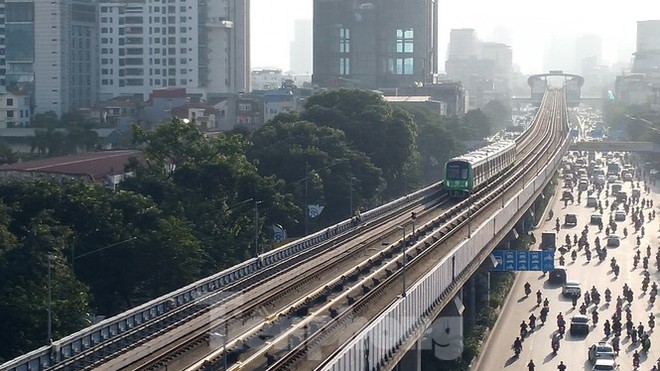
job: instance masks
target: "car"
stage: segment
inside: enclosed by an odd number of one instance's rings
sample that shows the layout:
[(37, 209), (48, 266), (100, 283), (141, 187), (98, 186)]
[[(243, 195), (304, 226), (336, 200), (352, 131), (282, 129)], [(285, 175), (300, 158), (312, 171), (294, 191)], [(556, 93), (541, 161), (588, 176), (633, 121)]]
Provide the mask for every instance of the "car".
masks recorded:
[(628, 197), (626, 192), (622, 191), (620, 191), (616, 193), (616, 197), (617, 201), (626, 203)]
[(626, 220), (626, 215), (625, 211), (621, 210), (617, 210), (614, 215), (614, 220), (617, 222), (622, 222)]
[(578, 190), (581, 191), (587, 191), (589, 185), (587, 180), (582, 179), (582, 180), (579, 181), (578, 186)]
[(638, 188), (636, 188), (632, 190), (632, 197), (635, 198), (640, 198), (641, 196), (641, 190)]
[(615, 359), (615, 353), (612, 346), (604, 342), (599, 342), (591, 345), (588, 351), (588, 358), (590, 362), (594, 363), (598, 359)]
[(607, 238), (607, 246), (612, 247), (616, 247), (620, 246), (620, 237), (614, 234), (610, 234)]
[(575, 315), (571, 318), (570, 331), (571, 334), (585, 333), (589, 333), (589, 318), (585, 315), (581, 315), (577, 314), (579, 315)]
[(632, 181), (633, 179), (633, 178), (632, 174), (626, 172), (626, 173), (623, 174), (623, 180), (626, 181)]
[(567, 188), (572, 188), (573, 186), (573, 181), (569, 179), (568, 179), (564, 181), (564, 187)]
[(573, 201), (573, 196), (571, 192), (569, 191), (563, 191), (561, 200), (564, 201)]
[(596, 175), (595, 178), (594, 182), (599, 185), (602, 186), (604, 186), (606, 182), (605, 176), (603, 175)]
[(614, 359), (610, 359), (604, 358), (602, 359), (597, 359), (592, 369), (594, 371), (606, 371), (617, 370), (619, 369)]
[(569, 213), (570, 214), (566, 214), (564, 220), (564, 224), (567, 226), (576, 226), (577, 224), (577, 217), (575, 214)]
[(598, 201), (596, 197), (592, 196), (589, 196), (587, 199), (586, 206), (589, 207), (595, 207), (598, 205)]
[(574, 295), (581, 296), (581, 290), (580, 283), (577, 281), (569, 281), (567, 280), (564, 284), (562, 288), (562, 294), (566, 296), (570, 296)]
[(607, 181), (611, 183), (616, 182), (618, 179), (619, 178), (615, 175), (610, 175), (607, 177)]
[(612, 193), (613, 195), (616, 194), (621, 191), (622, 187), (622, 184), (619, 182), (614, 182), (611, 187)]
[(598, 213), (593, 213), (595, 214), (591, 214), (590, 219), (590, 224), (595, 225), (600, 225), (602, 222), (602, 215)]
[(566, 282), (567, 276), (567, 271), (565, 267), (563, 266), (555, 266), (553, 270), (549, 272), (549, 281), (553, 283), (559, 283), (563, 284)]

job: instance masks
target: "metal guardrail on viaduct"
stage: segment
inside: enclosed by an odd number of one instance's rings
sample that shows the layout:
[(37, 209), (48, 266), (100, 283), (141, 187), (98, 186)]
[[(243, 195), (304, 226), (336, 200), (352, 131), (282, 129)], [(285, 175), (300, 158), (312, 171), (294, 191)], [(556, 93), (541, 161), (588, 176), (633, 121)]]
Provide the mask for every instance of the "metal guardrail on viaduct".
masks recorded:
[(530, 207), (559, 168), (563, 154), (568, 150), (571, 141), (564, 128), (561, 142), (547, 162), (533, 170), (535, 174), (533, 180), (528, 182), (515, 196), (506, 200), (501, 196), (501, 208), (478, 227), (473, 227), (472, 236), (458, 245), (422, 279), (412, 286), (407, 296), (401, 298), (367, 326), (361, 333), (324, 363), (321, 371), (331, 371), (392, 369), (402, 358), (456, 294), (458, 290), (477, 269), (501, 240)]
[[(449, 292), (459, 287), (490, 253), (493, 248), (493, 236), (517, 221), (542, 190), (558, 167), (563, 153), (567, 150), (570, 143), (566, 135), (550, 161), (536, 166), (534, 179), (530, 178), (521, 191), (514, 197), (502, 202), (502, 209), (478, 227), (473, 227), (473, 235), (463, 243), (453, 248), (452, 252), (421, 280), (412, 286), (405, 300), (399, 300), (387, 309), (350, 342), (325, 363), (325, 369), (356, 369), (365, 370), (365, 361), (373, 366), (389, 364), (396, 359), (394, 355), (408, 348), (413, 334), (420, 332), (435, 317)], [(312, 248), (329, 239), (348, 232), (354, 228), (349, 219), (302, 239), (286, 245), (211, 276), (82, 330), (0, 366), (0, 370), (43, 370), (114, 338), (135, 327), (153, 320), (165, 314), (173, 308), (187, 304), (211, 294), (239, 279), (301, 252)], [(442, 183), (438, 183), (362, 214), (362, 221), (366, 222), (396, 210), (414, 199), (433, 194), (442, 187)], [(376, 340), (378, 335), (387, 332), (394, 320), (399, 325), (385, 336)], [(449, 283), (445, 285), (435, 285), (439, 279)], [(407, 314), (405, 321), (397, 322), (402, 314)], [(366, 348), (370, 349), (368, 361), (364, 356)], [(351, 364), (350, 368), (341, 366)]]

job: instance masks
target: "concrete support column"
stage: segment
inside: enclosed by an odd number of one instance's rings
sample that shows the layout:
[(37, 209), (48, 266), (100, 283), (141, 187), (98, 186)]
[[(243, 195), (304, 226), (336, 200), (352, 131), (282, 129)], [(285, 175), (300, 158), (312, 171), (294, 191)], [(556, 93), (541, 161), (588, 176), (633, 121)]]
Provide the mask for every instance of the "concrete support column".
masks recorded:
[(476, 322), (476, 310), (477, 306), (476, 299), (476, 285), (475, 278), (473, 275), (466, 283), (462, 289), (462, 293), (463, 301), (466, 307), (464, 315), (465, 323), (468, 326), (473, 326)]
[(422, 337), (416, 341), (414, 346), (406, 353), (399, 363), (395, 368), (395, 370), (400, 371), (422, 371)]

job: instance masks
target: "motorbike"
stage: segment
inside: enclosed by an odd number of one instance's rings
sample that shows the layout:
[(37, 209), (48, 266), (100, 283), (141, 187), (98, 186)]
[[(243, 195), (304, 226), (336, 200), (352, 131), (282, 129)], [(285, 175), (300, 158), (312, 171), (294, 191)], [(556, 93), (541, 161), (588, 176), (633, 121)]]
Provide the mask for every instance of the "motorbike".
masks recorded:
[(651, 341), (647, 335), (641, 342), (642, 346), (642, 350), (646, 353), (648, 353), (649, 350), (651, 345)]
[(527, 336), (528, 332), (527, 328), (525, 327), (521, 327), (520, 331), (520, 335), (523, 339)]
[(617, 279), (620, 272), (620, 268), (618, 264), (614, 267), (615, 278), (616, 277)]
[(531, 293), (531, 289), (529, 283), (526, 283), (524, 288), (525, 296), (526, 297), (528, 297)]
[(655, 320), (653, 314), (651, 314), (648, 323), (648, 327), (652, 330), (654, 329), (655, 325)]
[(518, 344), (514, 344), (514, 347), (513, 345), (515, 356), (517, 357), (519, 356), (522, 350), (522, 345)]
[(560, 345), (558, 340), (553, 340), (551, 345), (553, 353), (553, 355), (556, 355), (559, 349)]
[(571, 254), (572, 261), (575, 262), (577, 258), (577, 251), (575, 250), (573, 250)]
[(597, 324), (599, 320), (599, 317), (598, 312), (594, 310), (594, 312), (592, 312), (592, 320), (594, 325), (598, 325)]

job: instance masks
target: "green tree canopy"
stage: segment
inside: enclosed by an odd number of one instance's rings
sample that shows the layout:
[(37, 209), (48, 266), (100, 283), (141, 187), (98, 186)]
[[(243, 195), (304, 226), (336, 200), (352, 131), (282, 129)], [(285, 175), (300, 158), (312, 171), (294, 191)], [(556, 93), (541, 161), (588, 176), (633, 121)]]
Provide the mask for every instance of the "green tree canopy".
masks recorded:
[[(268, 232), (267, 226), (276, 223), (292, 226), (298, 209), (290, 195), (285, 192), (283, 182), (274, 177), (263, 177), (258, 174), (256, 166), (244, 156), (249, 144), (242, 136), (221, 133), (211, 138), (206, 136), (193, 124), (187, 124), (177, 119), (158, 126), (154, 131), (135, 130), (135, 142), (144, 147), (150, 166), (138, 169), (138, 176), (125, 182), (123, 187), (149, 196), (158, 203), (165, 212), (186, 222), (211, 258), (206, 268), (210, 271), (233, 265), (253, 255), (255, 226), (259, 227), (259, 249), (263, 251)], [(255, 206), (260, 209), (258, 222), (255, 223)]]
[(387, 185), (383, 193), (385, 199), (403, 194), (407, 190), (416, 188), (420, 183), (418, 168), (418, 160), (415, 141), (417, 129), (408, 113), (399, 108), (389, 106), (379, 94), (370, 91), (342, 89), (313, 95), (307, 102), (306, 109), (301, 115), (302, 119), (321, 125), (338, 129), (343, 131), (352, 147), (370, 157), (375, 165), (382, 170)]
[(253, 145), (247, 155), (256, 161), (262, 174), (269, 176), (276, 176), (287, 182), (286, 190), (291, 193), (302, 207), (299, 222), (303, 222), (305, 203), (314, 204), (318, 203), (326, 207), (319, 219), (313, 222), (320, 224), (330, 224), (349, 217), (351, 213), (351, 195), (354, 209), (369, 202), (375, 201), (375, 196), (385, 186), (380, 171), (364, 153), (350, 147), (345, 135), (341, 130), (304, 121), (286, 121), (298, 119), (297, 115), (287, 114), (278, 117), (258, 130), (252, 137)]
[[(42, 210), (25, 227), (20, 242), (14, 237), (7, 236), (14, 246), (0, 250), (0, 358), (9, 359), (48, 343), (47, 328), (48, 294), (49, 281), (48, 277), (49, 265), (50, 271), (53, 339), (60, 338), (89, 324), (89, 289), (75, 277), (68, 264), (65, 255), (68, 240), (72, 233), (71, 229), (60, 224), (49, 210)], [(0, 231), (4, 236), (8, 233), (7, 225), (2, 225)], [(2, 222), (9, 223), (9, 217), (5, 212)]]

